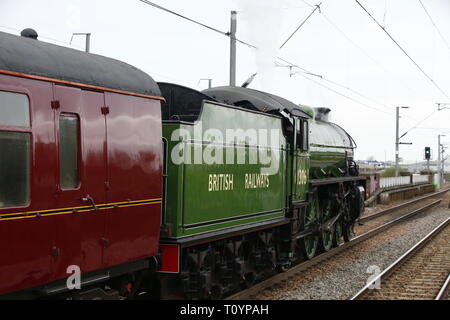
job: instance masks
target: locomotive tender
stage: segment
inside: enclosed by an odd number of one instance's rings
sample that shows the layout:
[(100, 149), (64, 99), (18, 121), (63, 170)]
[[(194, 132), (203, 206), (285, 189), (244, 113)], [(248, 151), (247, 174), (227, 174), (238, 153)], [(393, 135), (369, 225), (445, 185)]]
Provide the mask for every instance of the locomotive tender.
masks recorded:
[[(194, 299), (217, 298), (254, 282), (276, 269), (282, 271), (298, 261), (311, 258), (351, 238), (353, 225), (363, 209), (365, 179), (359, 177), (353, 158), (354, 142), (345, 130), (323, 118), (329, 110), (314, 110), (268, 93), (242, 87), (217, 87), (200, 92), (171, 83), (157, 83), (145, 73), (120, 61), (0, 32), (0, 292), (0, 298), (68, 297), (85, 299), (95, 297), (134, 297), (145, 292), (164, 298), (180, 297)], [(69, 290), (66, 285), (71, 265), (81, 270), (81, 290)]]

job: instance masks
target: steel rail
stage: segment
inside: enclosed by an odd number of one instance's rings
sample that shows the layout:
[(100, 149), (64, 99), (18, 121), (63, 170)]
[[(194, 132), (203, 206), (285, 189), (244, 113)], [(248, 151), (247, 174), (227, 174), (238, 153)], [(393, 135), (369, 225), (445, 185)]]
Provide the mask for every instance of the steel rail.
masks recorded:
[(405, 253), (369, 283), (368, 283), (357, 293), (350, 300), (357, 300), (362, 298), (372, 290), (371, 287), (378, 281), (380, 281), (390, 275), (408, 260), (411, 258), (422, 248), (431, 240), (441, 232), (446, 226), (450, 224), (450, 217), (443, 222), (435, 228)]
[(358, 222), (362, 223), (379, 217), (400, 209), (402, 209), (410, 205), (414, 204), (423, 200), (444, 194), (449, 191), (450, 191), (450, 188), (447, 189), (442, 191), (435, 192), (431, 194), (420, 197), (404, 203), (380, 211), (360, 218), (359, 217)]
[(446, 280), (440, 290), (438, 294), (436, 295), (435, 300), (444, 300), (446, 297), (449, 291), (450, 287), (450, 272)]
[(401, 222), (427, 210), (440, 203), (443, 200), (437, 200), (433, 202), (384, 224), (378, 227), (356, 237), (350, 241), (346, 242), (335, 248), (327, 252), (325, 252), (307, 261), (301, 263), (293, 267), (284, 273), (280, 273), (260, 282), (249, 288), (226, 297), (224, 300), (245, 300), (271, 287), (275, 284), (284, 282), (295, 277), (301, 272), (346, 250), (365, 240), (366, 240), (387, 229)]

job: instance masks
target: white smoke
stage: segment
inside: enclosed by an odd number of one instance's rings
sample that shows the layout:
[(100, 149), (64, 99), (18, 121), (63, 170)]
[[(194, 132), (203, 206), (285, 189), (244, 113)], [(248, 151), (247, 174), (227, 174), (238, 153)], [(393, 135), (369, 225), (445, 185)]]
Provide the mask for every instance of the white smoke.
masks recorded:
[(258, 49), (254, 50), (255, 58), (255, 63), (257, 67), (257, 74), (256, 78), (260, 83), (262, 90), (271, 92), (275, 71), (275, 67), (274, 63), (281, 44), (281, 32), (283, 21), (283, 8), (288, 0), (236, 0), (238, 15), (238, 39), (240, 34), (245, 36), (245, 40), (257, 47)]

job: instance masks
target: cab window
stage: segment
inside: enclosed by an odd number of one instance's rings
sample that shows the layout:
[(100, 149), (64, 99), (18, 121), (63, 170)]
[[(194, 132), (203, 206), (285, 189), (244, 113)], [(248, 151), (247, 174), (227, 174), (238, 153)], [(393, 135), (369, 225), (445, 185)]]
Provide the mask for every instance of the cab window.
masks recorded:
[(309, 133), (308, 122), (305, 120), (299, 120), (299, 126), (297, 130), (296, 144), (297, 148), (301, 150), (301, 151), (305, 151), (309, 150), (309, 141), (308, 137)]
[(309, 124), (307, 120), (303, 120), (302, 123), (302, 151), (305, 151), (309, 150)]

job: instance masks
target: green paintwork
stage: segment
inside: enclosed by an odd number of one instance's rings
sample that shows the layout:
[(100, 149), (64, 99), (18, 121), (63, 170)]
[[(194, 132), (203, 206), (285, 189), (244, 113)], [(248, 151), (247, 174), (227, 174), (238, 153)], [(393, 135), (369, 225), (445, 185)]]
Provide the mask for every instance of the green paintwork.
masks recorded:
[[(165, 189), (163, 222), (168, 238), (179, 238), (233, 227), (282, 218), (288, 213), (292, 202), (301, 202), (307, 200), (308, 185), (311, 178), (339, 177), (345, 175), (346, 157), (353, 157), (353, 147), (351, 139), (343, 129), (331, 123), (309, 119), (309, 150), (301, 151), (296, 140), (302, 135), (291, 136), (292, 146), (282, 134), (282, 118), (212, 102), (204, 102), (198, 120), (193, 123), (163, 121), (163, 134), (165, 141)], [(260, 141), (250, 139), (248, 135), (252, 131), (257, 132), (275, 130), (279, 133), (278, 137), (270, 141), (272, 149), (264, 148)], [(258, 162), (258, 150), (263, 150), (276, 161), (276, 170), (268, 175), (261, 175), (263, 168), (267, 168), (269, 164), (264, 165)], [(307, 120), (294, 117), (290, 117), (295, 132), (300, 132), (301, 122)], [(244, 135), (230, 140), (229, 130), (240, 130)], [(305, 112), (313, 114), (312, 107), (301, 106)], [(211, 160), (203, 159), (203, 155), (209, 155)], [(178, 162), (174, 155), (183, 160)]]
[[(329, 251), (333, 246), (333, 238), (335, 234), (335, 227), (333, 226), (332, 225), (331, 230), (324, 230), (321, 232), (321, 236), (322, 246), (325, 251)], [(322, 216), (323, 221), (327, 221), (327, 220), (332, 218), (335, 213), (332, 209), (332, 205), (331, 200), (328, 199), (324, 201), (323, 202), (321, 206)]]
[[(291, 186), (292, 201), (294, 202), (306, 200), (306, 194), (308, 190), (310, 159), (309, 151), (302, 151), (297, 148), (296, 147), (294, 153), (291, 157), (293, 163), (292, 172), (293, 180)], [(300, 127), (300, 119), (295, 118), (295, 131), (301, 132)], [(297, 145), (297, 141), (295, 141), (294, 145)], [(297, 140), (297, 134), (296, 137)]]
[(343, 236), (342, 223), (339, 219), (335, 225), (335, 235), (334, 244), (335, 246), (339, 246), (340, 244), (344, 242)]
[[(313, 227), (318, 224), (319, 220), (319, 203), (317, 193), (315, 193), (312, 201), (309, 205), (306, 211), (304, 218), (304, 229), (307, 230)], [(303, 247), (304, 254), (306, 259), (310, 259), (314, 257), (316, 253), (319, 241), (318, 235), (310, 235), (301, 239)]]
[[(286, 139), (282, 134), (282, 122), (280, 118), (236, 108), (229, 107), (210, 102), (204, 102), (199, 120), (194, 123), (163, 122), (163, 135), (166, 141), (166, 173), (165, 210), (163, 217), (163, 224), (169, 227), (169, 238), (177, 238), (257, 222), (284, 217), (288, 209), (291, 190), (294, 192), (292, 199), (297, 201), (306, 199), (309, 160), (307, 152), (291, 154), (291, 146), (287, 144)], [(271, 141), (273, 149), (266, 151), (275, 159), (278, 167), (276, 171), (266, 177), (259, 175), (260, 180), (257, 186), (245, 183), (245, 175), (261, 174), (261, 168), (269, 166), (256, 163), (257, 158), (258, 142), (239, 139), (235, 141), (235, 145), (227, 139), (227, 129), (279, 130), (280, 135), (276, 141)], [(195, 162), (195, 155), (206, 154), (214, 156), (216, 163)], [(232, 185), (222, 178), (222, 185), (210, 183), (222, 173), (232, 176)], [(208, 131), (218, 137), (213, 144), (207, 145), (210, 141), (201, 135)], [(234, 151), (230, 159), (234, 159), (232, 164), (221, 163), (230, 151)], [(182, 156), (186, 163), (174, 163), (173, 154)], [(237, 164), (238, 152), (245, 154), (245, 163)], [(296, 173), (300, 170), (306, 171), (306, 177), (298, 181)], [(175, 134), (177, 129), (181, 129), (186, 139), (180, 142), (179, 135)], [(268, 213), (263, 215), (254, 214)]]
[(318, 179), (329, 177), (340, 177), (345, 175), (347, 157), (353, 158), (353, 145), (348, 135), (339, 127), (331, 123), (322, 121), (312, 120), (310, 122), (310, 161), (311, 166), (310, 171), (310, 177)]
[(307, 114), (308, 114), (313, 120), (314, 118), (315, 113), (313, 108), (309, 106), (305, 105), (299, 105), (300, 109)]

